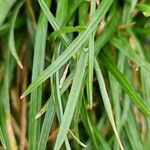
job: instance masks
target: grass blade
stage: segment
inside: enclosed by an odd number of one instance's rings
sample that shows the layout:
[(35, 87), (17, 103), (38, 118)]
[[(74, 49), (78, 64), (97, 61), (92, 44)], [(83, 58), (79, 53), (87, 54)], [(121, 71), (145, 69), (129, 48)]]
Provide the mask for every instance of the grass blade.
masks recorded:
[(1, 127), (0, 128), (0, 140), (4, 149), (6, 149), (5, 139), (4, 138)]
[(111, 104), (107, 93), (105, 84), (100, 68), (96, 59), (95, 60), (95, 68), (98, 81), (100, 89), (102, 95), (103, 101), (108, 117), (110, 121), (116, 137), (120, 146), (121, 150), (122, 150), (124, 149), (120, 139), (118, 133), (115, 123), (112, 110)]
[[(33, 65), (32, 74), (32, 82), (34, 82), (34, 81), (37, 77), (43, 70), (44, 68), (44, 63), (45, 51), (46, 41), (47, 31), (48, 21), (42, 11), (41, 13), (38, 21), (36, 34), (35, 38), (34, 53)], [(29, 122), (29, 149), (37, 149), (37, 143), (39, 138), (40, 130), (40, 120), (35, 120), (35, 117), (37, 113), (41, 108), (42, 92), (42, 87), (40, 86), (31, 93), (30, 102), (30, 108), (29, 117), (30, 115)], [(46, 0), (46, 4), (47, 2), (48, 6), (50, 6), (51, 0)]]
[(128, 43), (128, 42), (121, 38), (120, 39), (118, 38), (113, 37), (111, 41), (111, 42), (116, 48), (120, 50), (126, 55), (133, 61), (137, 64), (137, 67), (145, 67), (149, 72), (150, 70), (150, 66), (149, 62), (145, 61), (142, 57), (137, 54), (135, 50), (131, 48), (131, 47)]
[[(55, 105), (56, 113), (59, 123), (61, 123), (63, 114), (63, 110), (62, 101), (59, 85), (59, 76), (60, 72), (58, 71), (52, 76), (51, 81), (52, 93), (54, 101), (55, 101)], [(61, 48), (61, 43), (58, 43), (58, 48), (57, 48), (58, 50), (56, 52), (56, 58), (59, 56)], [(68, 141), (68, 137), (67, 139), (66, 137), (65, 142), (66, 149), (71, 150), (70, 145)], [(55, 58), (55, 55), (54, 56)]]
[[(43, 0), (38, 0), (39, 4), (41, 7), (43, 12), (47, 18), (54, 30), (56, 31), (61, 29), (61, 25), (60, 27), (59, 23), (52, 14), (49, 10), (47, 6), (44, 2)], [(60, 37), (65, 44), (65, 45), (69, 45), (70, 41), (69, 40), (65, 34), (59, 34)]]
[(1, 5), (0, 10), (0, 15), (1, 13), (0, 18), (0, 28), (2, 24), (6, 18), (8, 14), (8, 13), (14, 4), (15, 4), (16, 0), (8, 0), (10, 1), (1, 0), (0, 3), (0, 7)]
[(106, 54), (103, 53), (103, 56), (101, 53), (101, 58), (103, 62), (106, 67), (112, 74), (117, 80), (123, 89), (131, 98), (137, 105), (141, 110), (144, 114), (149, 115), (150, 115), (150, 111), (148, 107), (147, 109), (147, 107), (143, 101), (136, 93), (129, 83), (127, 81), (123, 75), (122, 75), (118, 69), (111, 61)]
[[(89, 54), (88, 69), (88, 75), (87, 79), (88, 77), (87, 81), (88, 79), (87, 85), (88, 83), (87, 96), (88, 94), (89, 105), (90, 109), (92, 109), (93, 97), (93, 85), (92, 87), (93, 83), (93, 76), (94, 60), (94, 51), (95, 47), (94, 43), (95, 35), (95, 30), (91, 35), (89, 39)], [(92, 18), (94, 14), (96, 7), (96, 0), (94, 0), (92, 1), (91, 2), (90, 17)]]
[(56, 19), (59, 21), (60, 25), (64, 26), (62, 25), (65, 24), (66, 19), (67, 21), (68, 13), (68, 7), (69, 9), (68, 4), (69, 6), (69, 1), (67, 0), (62, 0), (57, 2), (58, 4), (58, 5), (56, 13)]
[[(81, 112), (81, 117), (83, 121), (84, 127), (90, 137), (90, 141), (93, 149), (99, 150), (100, 149), (106, 150), (110, 150), (110, 148), (106, 141), (103, 138), (100, 131), (97, 129), (95, 123), (92, 122), (90, 117), (89, 116), (87, 111), (86, 106), (84, 95), (83, 94), (81, 101), (82, 99)], [(88, 149), (90, 146), (87, 147), (87, 148)]]
[[(74, 76), (74, 72), (75, 74), (74, 70), (73, 70), (70, 75), (66, 78), (61, 87), (60, 91), (61, 95), (66, 91), (71, 84)], [(37, 119), (38, 118), (45, 112), (46, 112), (47, 108), (48, 110), (48, 106), (49, 102), (53, 99), (50, 97), (40, 111), (36, 116), (35, 118)]]
[(53, 101), (50, 102), (52, 103), (49, 103), (48, 109), (46, 113), (42, 127), (41, 133), (40, 134), (40, 138), (37, 146), (38, 148), (36, 149), (41, 150), (45, 150), (46, 146), (46, 141), (47, 143), (48, 136), (50, 132), (50, 130), (52, 126), (53, 121), (55, 112), (55, 106)]
[(126, 133), (127, 131), (127, 136), (128, 136), (133, 150), (140, 149), (138, 150), (143, 150), (143, 148), (139, 135), (135, 120), (134, 116), (133, 115), (132, 111), (129, 111), (129, 113), (130, 119), (127, 119), (126, 125), (127, 124), (125, 127)]
[[(116, 11), (112, 12), (110, 20), (107, 22), (105, 27), (103, 31), (97, 38), (95, 42), (95, 54), (97, 55), (100, 51), (103, 46), (110, 40), (115, 32), (116, 32), (118, 24), (120, 23), (120, 17), (121, 17), (119, 12), (121, 11), (119, 10), (118, 10), (118, 14)], [(119, 7), (115, 7), (117, 10), (118, 8)], [(115, 17), (116, 19), (113, 18)]]
[(16, 51), (14, 37), (14, 31), (15, 23), (18, 13), (20, 9), (23, 4), (23, 1), (22, 1), (18, 3), (14, 11), (11, 22), (9, 36), (9, 48), (18, 65), (19, 65), (21, 69), (23, 69), (23, 65), (22, 65), (21, 61), (20, 61)]
[(130, 0), (131, 4), (130, 11), (131, 14), (135, 8), (136, 4), (137, 4), (138, 0)]
[[(65, 110), (64, 114), (62, 118), (62, 123), (61, 121), (60, 127), (56, 141), (54, 148), (54, 150), (60, 149), (61, 146), (65, 139), (70, 126), (71, 122), (74, 112), (76, 104), (77, 101), (79, 96), (80, 90), (82, 83), (85, 71), (87, 60), (87, 53), (83, 52), (82, 53), (80, 57), (79, 61), (77, 65), (74, 77), (71, 90), (69, 96)], [(79, 75), (80, 73), (80, 77)]]
[(149, 17), (150, 15), (150, 6), (147, 4), (143, 4), (141, 3), (137, 5), (137, 6), (143, 13), (145, 17)]
[(62, 27), (62, 28), (56, 31), (52, 32), (48, 38), (49, 40), (54, 39), (55, 39), (61, 34), (63, 34), (75, 32), (80, 32), (86, 29), (84, 26), (74, 26), (76, 27), (70, 26), (65, 26), (67, 27)]
[(75, 136), (71, 130), (69, 130), (69, 132), (77, 142), (79, 144), (83, 147), (86, 148), (87, 146), (83, 143)]
[(9, 53), (8, 52), (8, 47), (7, 42), (9, 41), (5, 40), (7, 41), (4, 45), (2, 50), (3, 52), (4, 62), (4, 66), (6, 70), (5, 71), (5, 75), (3, 77), (3, 83), (0, 90), (0, 95), (1, 99), (0, 100), (1, 104), (0, 113), (0, 123), (2, 131), (2, 132), (4, 136), (6, 147), (8, 149), (12, 149), (17, 150), (17, 146), (15, 137), (12, 125), (11, 118), (10, 102), (10, 98), (9, 94), (10, 86), (11, 80), (12, 82), (11, 74), (13, 74), (14, 66), (14, 62), (11, 58)]

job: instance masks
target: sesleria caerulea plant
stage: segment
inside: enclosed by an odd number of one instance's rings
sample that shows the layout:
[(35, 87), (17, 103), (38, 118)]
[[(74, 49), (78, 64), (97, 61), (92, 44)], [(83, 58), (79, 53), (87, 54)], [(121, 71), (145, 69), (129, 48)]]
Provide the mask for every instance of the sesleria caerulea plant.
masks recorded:
[(34, 1), (30, 0), (0, 0), (0, 104), (0, 148), (11, 150), (15, 150), (19, 149), (40, 150), (52, 149), (56, 150), (63, 149), (82, 149), (86, 150), (97, 149), (112, 150), (126, 149), (141, 150), (150, 148), (150, 53), (150, 2), (147, 0), (126, 0), (122, 1), (116, 0), (41, 0)]

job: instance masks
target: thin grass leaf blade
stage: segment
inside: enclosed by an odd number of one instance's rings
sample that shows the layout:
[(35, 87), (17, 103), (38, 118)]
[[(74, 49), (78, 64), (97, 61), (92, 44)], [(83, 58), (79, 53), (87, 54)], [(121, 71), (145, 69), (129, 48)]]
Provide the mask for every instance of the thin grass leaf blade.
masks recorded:
[(0, 128), (0, 140), (4, 149), (6, 149), (5, 139), (4, 138), (1, 127)]
[(52, 32), (48, 38), (49, 40), (54, 39), (56, 39), (59, 35), (69, 33), (76, 32), (80, 32), (86, 29), (84, 26), (74, 26), (76, 27), (70, 26), (65, 26), (67, 27), (62, 27), (62, 28), (56, 31)]
[(125, 78), (120, 72), (118, 69), (109, 58), (106, 54), (103, 53), (100, 55), (103, 62), (106, 67), (112, 74), (117, 80), (118, 82), (126, 93), (130, 96), (133, 101), (134, 101), (144, 114), (149, 115), (150, 115), (150, 111), (148, 107), (145, 104), (142, 99), (138, 96), (134, 90)]
[(69, 130), (69, 132), (77, 142), (79, 144), (83, 147), (86, 148), (87, 146), (83, 143), (75, 136), (71, 130)]
[(115, 123), (115, 121), (113, 115), (112, 109), (109, 97), (108, 96), (105, 84), (102, 73), (101, 72), (100, 68), (96, 59), (95, 60), (95, 70), (96, 72), (99, 85), (103, 100), (104, 105), (109, 119), (111, 123), (113, 129), (118, 142), (120, 146), (121, 150), (125, 150), (124, 149), (119, 136)]
[[(39, 4), (40, 5), (43, 12), (47, 18), (54, 30), (56, 31), (61, 29), (61, 25), (60, 27), (59, 23), (53, 15), (49, 10), (47, 6), (43, 0), (38, 0)], [(66, 35), (62, 33), (63, 34), (59, 34), (60, 38), (62, 39), (66, 46), (69, 45), (70, 42)]]
[[(74, 112), (77, 101), (79, 96), (80, 90), (82, 83), (84, 75), (88, 56), (87, 53), (83, 52), (82, 53), (80, 57), (79, 61), (77, 65), (74, 77), (71, 89), (67, 103), (64, 114), (62, 118), (62, 123), (61, 121), (60, 127), (56, 141), (54, 148), (54, 150), (60, 149), (60, 148), (64, 141), (67, 135), (67, 133), (69, 129)], [(79, 75), (80, 73), (80, 77)]]
[[(95, 31), (94, 31), (89, 38), (89, 55), (88, 70), (88, 76), (87, 83), (88, 85), (87, 92), (89, 104), (89, 106), (92, 110), (93, 96), (93, 76), (94, 60), (94, 51), (95, 47), (94, 43), (95, 35)], [(90, 17), (92, 18), (96, 8), (96, 0), (95, 0), (91, 1)]]
[(8, 13), (14, 4), (15, 4), (16, 0), (11, 0), (5, 1), (7, 0), (1, 0), (0, 3), (0, 7), (1, 5), (0, 10), (0, 28), (6, 18), (8, 14)]
[[(92, 148), (96, 149), (97, 150), (102, 149), (106, 150), (110, 150), (110, 148), (106, 141), (103, 138), (100, 132), (96, 126), (95, 123), (92, 122), (90, 117), (89, 116), (86, 108), (86, 104), (85, 99), (83, 94), (81, 101), (82, 99), (81, 112), (81, 117), (83, 121), (84, 126), (87, 132), (90, 136), (90, 142), (92, 146)], [(90, 146), (87, 145), (87, 150)]]
[(140, 3), (138, 4), (137, 5), (137, 6), (143, 13), (145, 17), (150, 17), (150, 6), (148, 4), (144, 4)]
[(48, 106), (48, 110), (46, 112), (44, 120), (42, 127), (41, 134), (40, 132), (40, 137), (37, 147), (38, 150), (45, 150), (46, 146), (46, 143), (48, 139), (49, 133), (51, 129), (54, 117), (55, 111), (55, 105), (53, 101), (51, 102), (50, 102)]
[[(61, 87), (60, 91), (61, 95), (66, 91), (71, 84), (74, 77), (75, 70), (73, 70), (70, 75), (66, 78)], [(44, 113), (47, 111), (49, 102), (52, 100), (52, 97), (50, 97), (42, 108), (38, 113), (35, 118), (37, 119), (38, 118)]]
[(68, 8), (69, 4), (69, 1), (67, 0), (62, 0), (57, 2), (58, 5), (56, 13), (56, 19), (59, 21), (60, 25), (64, 26), (62, 25), (64, 25), (66, 20), (67, 20), (68, 14), (68, 10), (69, 6)]
[[(95, 55), (97, 55), (100, 51), (103, 46), (111, 39), (113, 35), (116, 31), (117, 29), (118, 24), (119, 26), (120, 21), (120, 17), (121, 17), (119, 12), (121, 11), (119, 9), (117, 13), (116, 11), (112, 12), (111, 16), (112, 15), (110, 20), (106, 23), (104, 30), (97, 38), (95, 42)], [(118, 8), (119, 7), (115, 8), (118, 9)], [(113, 18), (115, 17), (116, 19)]]
[(22, 70), (23, 68), (23, 66), (17, 54), (15, 46), (14, 32), (15, 22), (20, 9), (23, 4), (23, 1), (22, 1), (18, 3), (14, 11), (11, 22), (10, 26), (9, 39), (9, 49), (11, 52), (17, 63), (20, 67)]
[(126, 55), (133, 61), (137, 64), (137, 67), (145, 67), (149, 72), (150, 70), (150, 63), (145, 60), (139, 55), (138, 55), (134, 49), (129, 45), (127, 41), (121, 38), (120, 39), (115, 37), (114, 36), (111, 40), (111, 42), (115, 47), (121, 51)]
[[(34, 82), (34, 81), (39, 74), (43, 71), (44, 67), (45, 50), (46, 46), (46, 42), (47, 30), (48, 22), (44, 14), (41, 11), (39, 18), (36, 30), (35, 40), (34, 51), (33, 65), (32, 74), (32, 82)], [(30, 106), (29, 117), (30, 115), (29, 122), (29, 149), (37, 149), (37, 145), (40, 133), (40, 122), (39, 118), (38, 120), (35, 119), (37, 112), (41, 109), (42, 91), (42, 86), (40, 86), (31, 93), (30, 102)], [(45, 0), (49, 7), (51, 3), (51, 0)]]
[(130, 0), (131, 5), (130, 9), (130, 13), (132, 13), (135, 8), (136, 4), (137, 4), (138, 0)]

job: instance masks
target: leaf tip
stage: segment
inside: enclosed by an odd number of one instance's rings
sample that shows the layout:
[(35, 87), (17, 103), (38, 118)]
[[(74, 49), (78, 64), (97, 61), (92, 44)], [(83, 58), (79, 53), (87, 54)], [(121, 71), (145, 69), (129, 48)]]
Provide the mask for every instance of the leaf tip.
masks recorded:
[(41, 116), (39, 112), (35, 117), (35, 120), (39, 118)]
[(20, 63), (20, 68), (23, 69), (23, 65), (21, 64)]
[(20, 97), (20, 99), (23, 99), (25, 97), (23, 93)]

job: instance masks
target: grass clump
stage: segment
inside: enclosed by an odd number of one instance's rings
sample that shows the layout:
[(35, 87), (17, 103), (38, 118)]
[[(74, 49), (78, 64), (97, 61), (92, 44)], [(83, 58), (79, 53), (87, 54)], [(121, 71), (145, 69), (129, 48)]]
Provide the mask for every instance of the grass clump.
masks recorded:
[(0, 3), (0, 99), (0, 135), (1, 147), (14, 150), (19, 149), (39, 150), (52, 149), (56, 150), (61, 149), (102, 149), (106, 150), (113, 149), (137, 149), (142, 150), (150, 147), (150, 80), (150, 55), (149, 51), (150, 35), (150, 4), (148, 1), (128, 0), (121, 1), (115, 0), (92, 0), (88, 1), (82, 0), (39, 0), (35, 2), (28, 0), (22, 1), (11, 0), (7, 1), (1, 0)]

